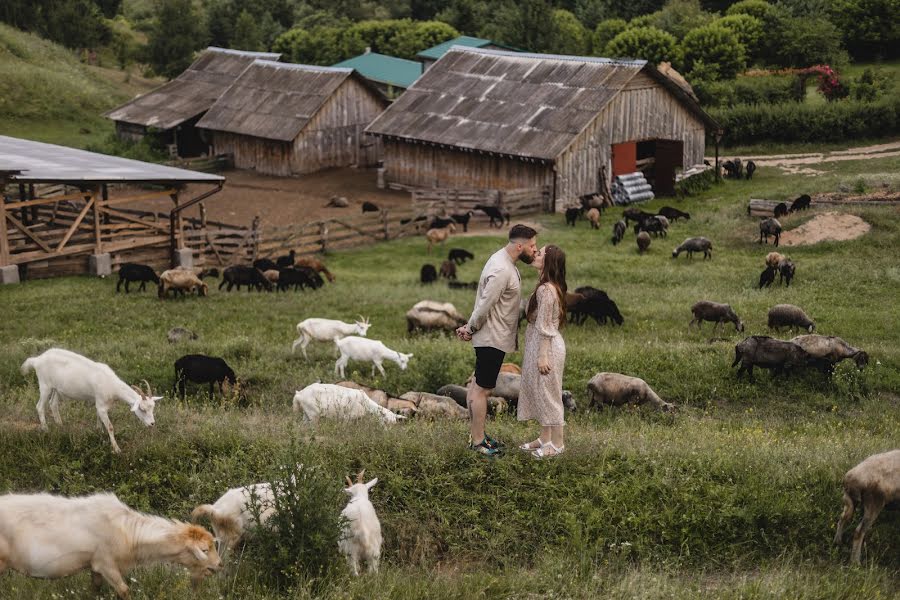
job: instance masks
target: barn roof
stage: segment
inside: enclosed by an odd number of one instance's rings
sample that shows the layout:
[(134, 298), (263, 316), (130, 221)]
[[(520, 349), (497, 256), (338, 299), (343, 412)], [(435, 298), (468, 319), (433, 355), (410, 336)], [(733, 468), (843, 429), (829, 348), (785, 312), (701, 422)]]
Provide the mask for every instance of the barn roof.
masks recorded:
[(334, 67), (351, 68), (356, 70), (368, 80), (404, 89), (409, 87), (422, 73), (422, 63), (372, 52), (367, 53), (345, 60), (334, 65)]
[(257, 60), (245, 70), (229, 89), (225, 91), (222, 95), (198, 123), (196, 127), (288, 142), (293, 140), (321, 108), (338, 87), (351, 77), (355, 78), (380, 98), (385, 98), (377, 89), (352, 69), (281, 63), (271, 61)]
[(104, 114), (109, 119), (166, 130), (174, 127), (205, 112), (250, 64), (257, 59), (278, 60), (281, 55), (277, 53), (247, 52), (208, 46), (186, 70), (173, 80)]
[(416, 56), (420, 59), (437, 60), (441, 57), (454, 46), (463, 46), (473, 48), (482, 48), (490, 46), (497, 48), (502, 48), (510, 50), (516, 49), (491, 41), (493, 40), (468, 36), (460, 36), (458, 37), (436, 45), (420, 52)]
[(453, 48), (424, 73), (415, 83), (367, 128), (367, 133), (515, 157), (552, 161), (561, 154), (638, 72), (645, 70), (691, 108), (701, 118), (705, 113), (680, 87), (643, 60), (615, 60), (604, 58), (519, 53), (487, 49), (457, 47)]

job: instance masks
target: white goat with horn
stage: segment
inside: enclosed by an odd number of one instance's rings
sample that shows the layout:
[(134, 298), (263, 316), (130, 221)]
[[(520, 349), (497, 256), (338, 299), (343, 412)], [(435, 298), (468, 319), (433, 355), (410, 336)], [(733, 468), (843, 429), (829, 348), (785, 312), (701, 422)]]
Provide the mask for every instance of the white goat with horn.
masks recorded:
[(302, 350), (304, 358), (308, 360), (307, 347), (312, 340), (324, 342), (330, 342), (344, 337), (353, 335), (365, 337), (370, 326), (369, 320), (360, 315), (358, 320), (353, 323), (347, 323), (337, 320), (318, 318), (309, 318), (297, 324), (297, 332), (301, 335), (292, 344), (292, 354), (299, 345)]
[(342, 538), (339, 542), (339, 548), (346, 556), (353, 574), (359, 576), (360, 561), (366, 561), (370, 572), (378, 572), (382, 543), (381, 526), (374, 508), (368, 497), (369, 490), (377, 484), (379, 479), (375, 478), (368, 482), (363, 483), (364, 470), (357, 475), (357, 480), (354, 484), (348, 475), (346, 479), (348, 487), (343, 490), (352, 497), (341, 514), (347, 519)]

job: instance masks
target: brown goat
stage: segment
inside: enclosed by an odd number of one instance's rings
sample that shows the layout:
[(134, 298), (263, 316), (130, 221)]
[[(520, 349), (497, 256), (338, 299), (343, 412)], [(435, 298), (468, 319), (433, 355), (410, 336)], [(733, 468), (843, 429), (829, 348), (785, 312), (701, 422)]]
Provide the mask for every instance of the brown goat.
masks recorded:
[(335, 281), (335, 277), (325, 266), (320, 260), (313, 257), (300, 257), (295, 260), (295, 267), (304, 267), (309, 268), (319, 273), (322, 273), (328, 280), (328, 281), (333, 283)]

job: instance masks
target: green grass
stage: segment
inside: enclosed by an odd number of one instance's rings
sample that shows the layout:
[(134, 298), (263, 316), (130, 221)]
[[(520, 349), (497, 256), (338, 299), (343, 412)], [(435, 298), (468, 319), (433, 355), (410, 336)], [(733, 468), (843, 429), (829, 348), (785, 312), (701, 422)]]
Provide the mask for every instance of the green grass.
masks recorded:
[[(569, 352), (563, 381), (584, 409), (586, 380), (598, 371), (617, 371), (642, 377), (680, 410), (673, 416), (631, 408), (569, 417), (566, 457), (542, 464), (515, 452), (489, 463), (466, 452), (464, 423), (412, 421), (388, 430), (373, 423), (304, 425), (289, 409), (292, 392), (315, 380), (334, 381), (332, 348), (313, 345), (310, 364), (289, 353), (296, 323), (307, 316), (372, 318), (371, 337), (415, 356), (405, 372), (388, 363), (386, 379), (371, 378), (367, 367), (351, 364), (353, 379), (400, 393), (463, 381), (473, 367), (470, 347), (442, 336), (407, 336), (403, 314), (417, 299), (451, 300), (463, 313), (472, 309), (473, 293), (417, 284), (420, 264), (437, 261), (419, 237), (332, 255), (326, 259), (338, 282), (311, 294), (212, 293), (210, 297), (161, 302), (151, 293), (114, 294), (114, 281), (83, 277), (31, 282), (0, 288), (0, 489), (74, 494), (111, 489), (136, 508), (183, 519), (196, 504), (213, 500), (230, 487), (263, 480), (291, 460), (321, 465), (339, 481), (362, 467), (381, 481), (371, 494), (385, 531), (384, 572), (357, 580), (339, 573), (319, 587), (301, 583), (290, 597), (359, 598), (771, 598), (896, 598), (900, 523), (895, 512), (884, 512), (870, 533), (864, 569), (848, 568), (848, 547), (830, 545), (840, 506), (840, 478), (846, 470), (870, 454), (896, 447), (900, 420), (900, 350), (897, 343), (900, 276), (895, 257), (900, 234), (896, 208), (847, 208), (873, 224), (871, 233), (855, 241), (785, 249), (798, 265), (795, 285), (760, 292), (754, 288), (768, 248), (757, 245), (757, 225), (744, 211), (749, 196), (779, 199), (834, 189), (843, 181), (900, 168), (897, 157), (819, 165), (828, 173), (810, 179), (761, 168), (752, 181), (726, 182), (689, 201), (657, 200), (648, 209), (672, 203), (693, 214), (691, 221), (674, 224), (668, 240), (654, 240), (648, 255), (638, 256), (630, 233), (618, 248), (608, 242), (616, 208), (603, 215), (601, 232), (564, 227), (562, 216), (543, 216), (540, 243), (557, 243), (567, 252), (569, 287), (589, 284), (608, 291), (626, 317), (623, 327), (572, 326), (563, 330)], [(109, 363), (127, 382), (145, 378), (167, 397), (157, 409), (157, 428), (147, 430), (120, 408), (111, 416), (124, 454), (113, 457), (90, 406), (64, 404), (64, 425), (41, 434), (36, 428), (37, 383), (17, 370), (23, 359), (56, 344)], [(765, 334), (765, 311), (779, 301), (801, 305), (824, 333), (837, 335), (868, 351), (873, 360), (862, 374), (844, 363), (830, 382), (811, 372), (773, 380), (759, 372), (756, 383), (734, 380), (733, 345), (745, 335)], [(190, 351), (223, 356), (247, 384), (249, 408), (205, 399), (200, 388), (184, 403), (171, 398), (173, 360)], [(273, 598), (246, 560), (232, 572), (192, 593), (183, 574), (167, 569), (135, 571), (135, 598)], [(703, 298), (730, 303), (747, 324), (746, 334), (688, 331), (691, 303)], [(0, 579), (0, 597), (86, 597), (86, 574), (50, 584), (13, 575)], [(671, 248), (690, 235), (707, 235), (715, 244), (713, 261), (670, 259)], [(454, 238), (478, 257), (461, 268), (461, 280), (475, 280), (485, 257), (503, 241), (498, 237)], [(489, 425), (490, 432), (511, 443), (533, 437), (535, 429), (503, 415)], [(175, 348), (165, 341), (165, 331), (177, 325), (193, 328), (201, 339)], [(788, 229), (808, 220), (816, 211), (786, 219)], [(534, 286), (535, 274), (523, 266), (524, 289)]]

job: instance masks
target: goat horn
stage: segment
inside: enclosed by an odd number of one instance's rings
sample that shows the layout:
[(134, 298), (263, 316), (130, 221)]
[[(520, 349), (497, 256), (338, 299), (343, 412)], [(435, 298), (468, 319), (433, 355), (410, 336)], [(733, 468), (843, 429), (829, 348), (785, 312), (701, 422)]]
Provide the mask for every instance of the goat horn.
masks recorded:
[(142, 396), (143, 398), (144, 392), (136, 385), (132, 384), (130, 387), (140, 395), (138, 396)]
[(357, 478), (357, 483), (363, 483), (363, 476), (365, 472), (365, 469), (364, 469), (358, 473)]
[(146, 388), (146, 396), (148, 397), (152, 396), (152, 393), (151, 388), (149, 383), (145, 378), (142, 382)]
[(345, 477), (348, 487), (352, 487), (353, 483), (350, 477), (348, 476)]

